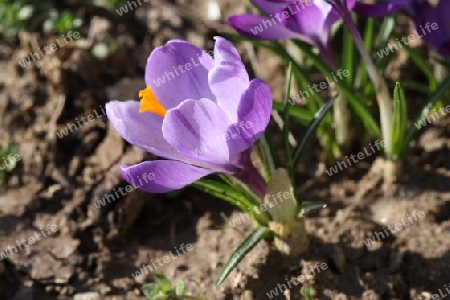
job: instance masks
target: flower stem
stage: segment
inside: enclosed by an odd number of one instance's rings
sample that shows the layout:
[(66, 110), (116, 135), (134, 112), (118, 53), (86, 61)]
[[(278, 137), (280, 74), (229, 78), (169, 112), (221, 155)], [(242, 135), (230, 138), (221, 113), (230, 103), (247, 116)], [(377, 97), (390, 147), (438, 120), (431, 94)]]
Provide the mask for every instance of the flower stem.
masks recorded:
[[(370, 56), (365, 47), (364, 42), (348, 10), (342, 10), (341, 12), (344, 22), (353, 36), (355, 44), (364, 62), (365, 62), (368, 74), (375, 88), (377, 101), (379, 106), (382, 137), (385, 141), (386, 146), (385, 149), (385, 160), (392, 160), (392, 137), (393, 115), (393, 111), (392, 102), (386, 83), (383, 78), (378, 72)], [(390, 177), (396, 177), (395, 174), (384, 174)], [(396, 167), (390, 170), (398, 170)]]
[[(344, 154), (349, 148), (351, 143), (350, 124), (350, 113), (348, 105), (346, 101), (340, 93), (335, 102), (334, 106), (333, 115), (335, 131), (335, 136), (336, 140), (339, 145), (340, 149), (340, 155)], [(325, 46), (319, 46), (320, 55), (328, 66), (334, 71), (337, 69), (331, 52), (329, 51), (329, 47)], [(338, 90), (334, 84), (330, 86), (331, 91), (331, 95), (335, 95)], [(339, 157), (334, 157), (331, 159), (335, 159)]]
[(246, 165), (243, 170), (235, 174), (235, 177), (244, 183), (248, 185), (255, 194), (260, 197), (262, 203), (265, 195), (267, 185), (264, 179), (259, 172), (253, 165), (250, 160), (244, 164)]

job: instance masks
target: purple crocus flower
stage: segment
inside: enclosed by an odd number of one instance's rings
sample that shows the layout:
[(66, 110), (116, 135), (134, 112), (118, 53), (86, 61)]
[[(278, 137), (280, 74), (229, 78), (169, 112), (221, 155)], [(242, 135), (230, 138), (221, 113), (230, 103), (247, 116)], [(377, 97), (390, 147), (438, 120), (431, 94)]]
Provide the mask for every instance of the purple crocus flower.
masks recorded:
[(426, 1), (422, 1), (414, 6), (414, 15), (412, 16), (416, 24), (416, 30), (428, 45), (436, 50), (436, 52), (444, 57), (450, 57), (450, 0), (441, 0), (436, 7), (431, 6), (431, 4)]
[(369, 4), (362, 1), (356, 2), (354, 9), (359, 15), (367, 17), (382, 17), (401, 11), (405, 12), (409, 15), (413, 15), (413, 6), (417, 3), (425, 1), (423, 0), (380, 0), (374, 4)]
[[(315, 46), (320, 50), (329, 64), (331, 63), (329, 55), (328, 43), (332, 26), (340, 17), (336, 10), (324, 0), (303, 0), (299, 1), (279, 0), (253, 0), (254, 4), (260, 8), (267, 16), (262, 16), (249, 14), (245, 14), (232, 16), (228, 19), (229, 24), (237, 30), (240, 34), (254, 39), (265, 40), (299, 39)], [(355, 0), (346, 0), (350, 10), (353, 7)]]
[(155, 193), (164, 193), (181, 188), (203, 177), (213, 173), (233, 174), (245, 181), (260, 195), (264, 195), (265, 184), (262, 178), (250, 164), (249, 153), (252, 146), (263, 133), (269, 122), (272, 106), (272, 97), (270, 89), (266, 83), (258, 79), (250, 80), (236, 48), (228, 41), (220, 37), (215, 37), (214, 59), (203, 50), (185, 41), (173, 40), (161, 47), (156, 48), (148, 58), (145, 74), (146, 88), (139, 93), (140, 102), (130, 100), (125, 102), (111, 101), (106, 106), (106, 113), (112, 124), (122, 137), (132, 144), (144, 150), (168, 160), (146, 161), (132, 166), (122, 165), (120, 169), (125, 180), (145, 191)]
[(450, 24), (449, 20), (450, 8), (450, 0), (441, 0), (435, 8), (427, 0), (380, 0), (375, 4), (367, 4), (359, 2), (355, 5), (355, 10), (358, 14), (369, 17), (379, 17), (388, 15), (395, 12), (402, 11), (411, 17), (415, 21), (417, 29), (417, 34), (429, 45), (435, 49), (440, 54), (445, 57), (450, 56)]

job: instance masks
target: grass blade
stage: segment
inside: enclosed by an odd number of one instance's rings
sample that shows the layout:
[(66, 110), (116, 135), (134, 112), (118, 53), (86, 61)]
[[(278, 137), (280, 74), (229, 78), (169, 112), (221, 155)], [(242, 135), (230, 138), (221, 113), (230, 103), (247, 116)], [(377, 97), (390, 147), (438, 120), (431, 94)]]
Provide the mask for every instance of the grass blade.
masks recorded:
[(438, 81), (435, 76), (433, 70), (428, 66), (427, 62), (423, 59), (421, 54), (420, 54), (414, 49), (413, 49), (407, 45), (404, 45), (404, 48), (413, 62), (427, 77), (429, 81), (429, 86), (431, 91), (434, 92), (436, 89), (438, 85)]
[[(290, 117), (294, 118), (297, 122), (304, 126), (305, 126), (314, 118), (314, 114), (310, 111), (296, 106), (291, 106), (288, 112)], [(283, 112), (284, 103), (280, 102), (276, 102), (276, 100), (273, 104), (273, 109), (277, 110), (278, 111)]]
[(430, 111), (439, 100), (441, 99), (445, 92), (449, 91), (450, 87), (450, 76), (443, 81), (436, 91), (429, 99), (426, 103), (417, 117), (413, 122), (414, 126), (410, 126), (404, 142), (404, 146), (405, 150), (406, 150), (411, 140), (416, 137), (421, 127), (416, 127), (415, 124), (418, 124), (424, 121), (428, 115)]
[[(348, 70), (350, 72), (350, 76), (346, 77), (345, 79), (347, 83), (348, 86), (353, 86), (355, 78), (355, 67), (356, 65), (355, 60), (359, 56), (355, 55), (355, 48), (353, 42), (353, 38), (350, 32), (344, 27), (343, 30), (343, 52), (342, 65), (344, 70)], [(366, 68), (362, 68), (360, 69), (364, 69)]]
[(316, 116), (310, 123), (307, 128), (305, 133), (298, 146), (294, 153), (292, 161), (292, 165), (288, 167), (295, 169), (301, 158), (303, 154), (310, 139), (322, 120), (331, 108), (338, 96), (338, 94), (332, 98), (317, 112)]
[[(338, 80), (334, 83), (339, 87), (339, 90), (351, 106), (371, 135), (372, 135), (378, 138), (381, 134), (380, 128), (370, 113), (354, 94), (354, 93), (342, 80)], [(332, 70), (328, 67), (318, 55), (314, 53), (307, 47), (296, 41), (294, 41), (303, 51), (306, 56), (313, 61), (314, 65), (326, 76), (333, 79), (333, 74)]]
[(270, 239), (273, 235), (272, 231), (267, 227), (259, 227), (249, 234), (241, 243), (233, 253), (220, 274), (216, 282), (216, 287), (220, 286), (223, 282), (242, 259), (261, 241), (264, 239)]
[(404, 91), (401, 84), (397, 82), (394, 89), (394, 100), (393, 117), (392, 140), (392, 155), (395, 157), (402, 157), (404, 152), (403, 145), (405, 134), (407, 127), (408, 116), (406, 99)]
[(255, 202), (241, 194), (237, 192), (229, 186), (218, 182), (206, 179), (202, 179), (191, 184), (198, 189), (213, 196), (226, 201), (236, 206), (253, 217), (258, 224), (265, 225), (271, 220), (270, 216), (265, 212), (261, 212), (261, 214), (255, 214), (253, 209), (256, 205), (258, 208), (260, 204)]
[[(290, 97), (291, 86), (292, 76), (292, 61), (288, 66), (286, 79), (285, 96), (283, 104), (283, 115), (282, 113), (284, 123), (283, 130), (283, 140), (285, 149), (287, 166), (288, 164), (289, 166), (292, 159), (292, 151), (289, 139), (290, 128), (289, 117), (289, 111), (291, 107), (290, 103), (288, 101)], [(293, 170), (289, 169), (289, 172), (291, 176), (291, 180), (293, 180)]]

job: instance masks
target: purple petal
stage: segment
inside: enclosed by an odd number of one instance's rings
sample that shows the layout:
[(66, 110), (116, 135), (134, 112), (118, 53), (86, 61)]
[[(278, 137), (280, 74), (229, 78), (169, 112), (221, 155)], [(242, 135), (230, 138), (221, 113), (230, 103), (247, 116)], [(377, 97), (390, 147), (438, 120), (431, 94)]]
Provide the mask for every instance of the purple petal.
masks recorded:
[(302, 38), (302, 36), (288, 29), (284, 26), (269, 18), (248, 14), (242, 14), (229, 17), (228, 22), (233, 28), (241, 34), (247, 37), (260, 40), (278, 40), (291, 39)]
[(249, 77), (244, 65), (236, 48), (228, 41), (220, 37), (215, 37), (216, 42), (215, 47), (215, 67), (209, 72), (209, 81), (211, 89), (216, 97), (218, 106), (227, 114), (229, 119), (233, 122), (237, 122), (237, 109), (242, 95), (249, 85)]
[(324, 27), (325, 21), (332, 9), (331, 5), (323, 1), (318, 1), (318, 2), (301, 9), (296, 10), (292, 5), (286, 8), (280, 12), (281, 14), (285, 13), (289, 14), (289, 18), (283, 20), (283, 22), (287, 28), (304, 36), (316, 43), (326, 44), (332, 24), (327, 28)]
[(440, 46), (437, 50), (438, 53), (444, 57), (449, 58), (450, 56), (450, 39), (446, 39), (448, 40), (446, 41), (440, 45)]
[(266, 182), (259, 172), (254, 166), (251, 160), (251, 156), (252, 148), (247, 149), (242, 155), (241, 160), (243, 167), (241, 171), (237, 172), (234, 176), (246, 184), (258, 195), (263, 199), (265, 195), (267, 187), (267, 183)]
[(164, 138), (162, 132), (162, 128), (163, 118), (155, 114), (149, 113), (139, 113), (139, 102), (135, 101), (128, 101), (124, 102), (114, 101), (106, 103), (106, 113), (111, 123), (121, 136), (130, 143), (146, 151), (166, 158), (178, 160), (183, 159), (182, 155), (175, 150)]
[(213, 173), (213, 171), (197, 167), (176, 161), (164, 160), (158, 160), (156, 161), (148, 161), (138, 164), (130, 166), (122, 165), (120, 167), (123, 178), (130, 184), (141, 190), (152, 193), (165, 193), (182, 188), (198, 180), (203, 177)]
[(263, 0), (252, 0), (253, 3), (268, 15), (273, 14), (279, 11), (283, 8), (286, 7), (287, 3), (285, 2), (275, 3), (271, 1)]
[(155, 95), (161, 103), (167, 110), (173, 108), (186, 99), (197, 99), (204, 98), (215, 99), (209, 87), (208, 80), (208, 72), (213, 66), (213, 59), (204, 51), (196, 46), (184, 41), (177, 40), (173, 40), (161, 47), (157, 47), (150, 55), (147, 62), (145, 78), (147, 86), (151, 86)]
[(203, 99), (199, 100), (187, 100), (168, 112), (163, 123), (163, 134), (165, 139), (175, 148), (185, 156), (192, 159), (201, 160), (211, 168), (228, 169), (234, 165), (238, 165), (239, 156), (229, 152), (226, 140), (226, 132), (231, 123), (225, 112), (215, 103), (208, 99)]
[(441, 30), (446, 33), (446, 39), (450, 41), (450, 1), (441, 0), (438, 5), (437, 9), (439, 16), (439, 22), (438, 22), (440, 29)]
[(351, 11), (353, 10), (355, 6), (358, 1), (356, 0), (347, 0), (346, 2), (348, 10)]
[(406, 7), (403, 6), (405, 5), (385, 4), (369, 4), (358, 2), (356, 2), (354, 10), (360, 15), (362, 16), (369, 17), (383, 17), (389, 15), (398, 11)]
[[(439, 49), (445, 39), (443, 28), (441, 28), (442, 24), (439, 24), (439, 28), (437, 30), (433, 30), (430, 24), (435, 22), (439, 22), (438, 10), (434, 8), (427, 2), (424, 2), (417, 5), (416, 9), (418, 13), (416, 17), (416, 29), (418, 33), (428, 45), (436, 49)], [(428, 28), (427, 30), (426, 25)]]
[(232, 125), (228, 130), (228, 137), (229, 135), (228, 145), (232, 152), (242, 152), (251, 147), (264, 132), (269, 123), (272, 107), (272, 95), (269, 87), (263, 80), (255, 79), (250, 82), (250, 88), (243, 94), (238, 110), (238, 123)]

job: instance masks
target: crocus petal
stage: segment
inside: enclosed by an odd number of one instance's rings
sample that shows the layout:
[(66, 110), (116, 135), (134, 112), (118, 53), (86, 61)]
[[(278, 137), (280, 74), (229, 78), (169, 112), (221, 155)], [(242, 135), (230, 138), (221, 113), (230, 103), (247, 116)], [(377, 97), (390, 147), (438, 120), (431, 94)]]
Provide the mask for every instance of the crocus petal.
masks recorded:
[(438, 23), (440, 27), (444, 27), (439, 29), (444, 31), (442, 32), (445, 32), (447, 41), (448, 40), (450, 40), (450, 1), (441, 0), (438, 5), (437, 7), (438, 15), (439, 13), (439, 18)]
[[(341, 20), (341, 16), (337, 10), (333, 9), (329, 12), (329, 13), (324, 23), (323, 27), (325, 32), (326, 32), (327, 40), (329, 38), (332, 27), (337, 21)], [(326, 42), (325, 43), (326, 45)]]
[(248, 90), (243, 95), (238, 110), (238, 123), (232, 125), (229, 129), (230, 134), (229, 135), (228, 144), (231, 152), (238, 153), (250, 148), (263, 133), (269, 123), (272, 107), (272, 96), (270, 88), (266, 83), (259, 79), (255, 79), (250, 82)]
[(239, 15), (228, 17), (228, 23), (237, 31), (241, 34), (247, 37), (260, 40), (279, 40), (290, 39), (303, 38), (302, 36), (288, 29), (284, 26), (275, 22), (270, 18), (264, 17), (248, 14)]
[(139, 113), (139, 102), (135, 101), (128, 101), (124, 102), (114, 101), (106, 103), (106, 113), (111, 123), (121, 136), (130, 143), (146, 151), (165, 158), (178, 160), (183, 159), (183, 156), (174, 149), (164, 138), (162, 133), (162, 129), (163, 118), (155, 114), (149, 113)]
[(358, 2), (355, 5), (354, 9), (359, 15), (367, 17), (383, 17), (389, 15), (398, 11), (404, 8), (404, 6), (402, 5), (388, 4), (369, 4)]
[(283, 20), (283, 22), (287, 28), (304, 36), (307, 37), (316, 43), (326, 44), (328, 38), (328, 34), (331, 28), (324, 28), (325, 19), (332, 8), (332, 6), (324, 2), (319, 6), (315, 5), (311, 5), (303, 9), (296, 11), (295, 14), (291, 14), (288, 7), (284, 9), (280, 12), (281, 14), (285, 12), (291, 15), (289, 18)]
[(211, 89), (216, 97), (218, 106), (228, 115), (229, 119), (233, 122), (237, 122), (237, 109), (242, 95), (249, 85), (249, 77), (244, 65), (238, 52), (232, 43), (220, 37), (215, 37), (215, 67), (209, 72), (209, 81)]
[(199, 100), (186, 100), (175, 108), (168, 111), (163, 123), (163, 134), (165, 139), (175, 148), (186, 157), (203, 161), (210, 164), (210, 168), (226, 168), (229, 164), (238, 163), (238, 156), (234, 157), (231, 156), (226, 142), (226, 132), (231, 123), (225, 112), (215, 103), (208, 99), (201, 99)]
[(447, 41), (441, 44), (439, 48), (437, 50), (438, 53), (444, 57), (448, 58), (449, 56), (450, 58), (450, 39), (447, 39)]
[(275, 3), (271, 1), (263, 0), (252, 0), (253, 3), (264, 12), (268, 15), (274, 14), (286, 6), (286, 2)]
[(427, 44), (437, 50), (442, 44), (445, 39), (444, 32), (441, 27), (436, 30), (432, 30), (430, 24), (428, 24), (428, 29), (426, 29), (427, 23), (438, 22), (438, 11), (427, 2), (422, 2), (416, 6), (416, 10), (419, 12), (416, 17), (416, 24), (417, 32), (421, 35), (423, 39)]
[(347, 7), (348, 11), (352, 11), (354, 8), (357, 1), (358, 0), (342, 0), (344, 4)]
[(122, 165), (120, 167), (123, 178), (130, 184), (141, 190), (152, 193), (165, 193), (182, 188), (198, 180), (203, 177), (213, 173), (213, 171), (176, 161), (164, 160), (158, 160), (156, 161), (146, 161), (132, 166)]
[(146, 69), (145, 78), (147, 86), (151, 86), (156, 97), (167, 110), (173, 108), (186, 99), (198, 99), (202, 97), (206, 97), (213, 100), (215, 99), (209, 87), (208, 80), (208, 72), (213, 66), (213, 59), (204, 51), (196, 46), (184, 41), (178, 40), (173, 40), (161, 47), (157, 47), (151, 54), (148, 59)]

